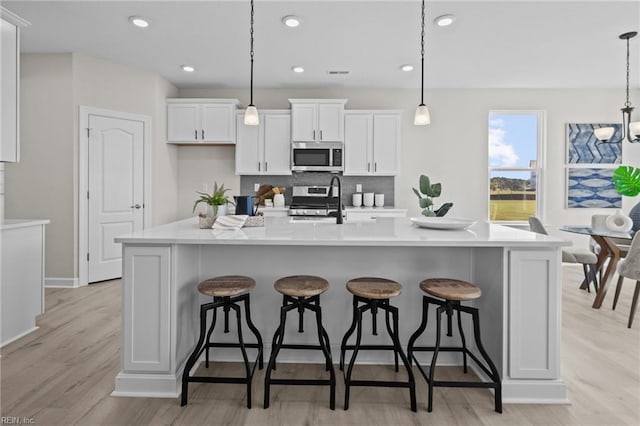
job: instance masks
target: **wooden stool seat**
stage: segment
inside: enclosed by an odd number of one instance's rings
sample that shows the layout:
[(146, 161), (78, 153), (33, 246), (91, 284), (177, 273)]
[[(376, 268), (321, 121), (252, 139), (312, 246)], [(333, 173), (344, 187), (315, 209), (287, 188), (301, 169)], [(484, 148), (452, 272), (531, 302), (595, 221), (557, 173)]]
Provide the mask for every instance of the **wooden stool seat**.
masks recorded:
[(475, 299), (480, 297), (482, 293), (480, 288), (474, 284), (459, 280), (446, 278), (432, 278), (421, 281), (420, 283), (420, 288), (425, 292), (433, 296), (448, 300), (457, 301), (463, 301)]
[(396, 296), (401, 295), (402, 285), (392, 280), (374, 277), (362, 277), (348, 281), (346, 285), (348, 291), (357, 296), (369, 299), (388, 299)]
[(208, 279), (199, 283), (198, 286), (198, 291), (203, 294), (215, 297), (230, 297), (240, 295), (249, 291), (255, 287), (256, 283), (254, 279), (245, 276), (233, 275), (221, 276)]
[(322, 294), (328, 289), (329, 285), (328, 281), (321, 277), (308, 275), (296, 275), (279, 278), (274, 284), (275, 290), (284, 295), (295, 297), (304, 297), (304, 298), (316, 296)]

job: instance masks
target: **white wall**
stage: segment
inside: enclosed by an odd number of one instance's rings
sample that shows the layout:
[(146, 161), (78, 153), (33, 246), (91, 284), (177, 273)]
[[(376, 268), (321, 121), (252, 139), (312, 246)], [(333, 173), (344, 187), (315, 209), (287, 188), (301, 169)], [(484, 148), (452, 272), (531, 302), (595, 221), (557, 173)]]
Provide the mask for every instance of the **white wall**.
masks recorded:
[[(327, 89), (260, 89), (254, 91), (254, 103), (260, 108), (289, 108), (288, 98), (348, 98), (346, 109), (403, 109), (402, 127), (401, 168), (395, 184), (396, 206), (409, 209), (409, 215), (419, 215), (419, 208), (411, 187), (417, 185), (419, 174), (426, 174), (443, 185), (443, 194), (436, 202), (454, 202), (451, 215), (483, 219), (487, 219), (488, 203), (487, 139), (489, 111), (504, 109), (537, 109), (546, 111), (547, 121), (546, 166), (544, 189), (545, 205), (542, 214), (546, 223), (554, 227), (569, 224), (589, 224), (593, 213), (613, 213), (607, 209), (565, 209), (566, 123), (617, 122), (621, 120), (620, 108), (624, 93), (623, 88), (609, 89), (501, 89), (435, 89), (426, 91), (425, 98), (431, 113), (432, 125), (418, 128), (412, 124), (414, 111), (419, 99), (419, 90), (353, 90), (332, 88)], [(209, 155), (196, 155), (193, 147), (179, 147), (179, 216), (184, 216), (187, 210), (182, 204), (192, 203), (194, 186), (203, 178), (201, 170), (208, 170), (208, 179), (235, 183), (237, 178), (229, 168), (207, 167), (214, 157), (218, 162), (224, 158), (219, 148), (198, 147)], [(223, 90), (183, 89), (178, 92), (181, 97), (236, 97), (246, 104), (248, 100), (248, 91), (227, 89)], [(624, 163), (640, 166), (640, 144), (631, 145), (625, 141), (623, 145)], [(623, 211), (628, 211), (636, 201), (625, 198)], [(640, 90), (632, 90), (631, 97), (640, 101)], [(568, 239), (574, 237), (565, 233), (556, 233)]]
[(177, 195), (177, 149), (165, 143), (166, 115), (165, 98), (176, 96), (177, 89), (157, 74), (81, 54), (23, 54), (21, 60), (21, 162), (6, 166), (5, 206), (7, 218), (49, 218), (52, 223), (46, 227), (46, 260), (45, 275), (48, 279), (73, 280), (78, 277), (78, 151), (79, 143), (78, 124), (80, 105), (144, 115), (152, 117), (152, 193), (151, 197), (152, 225), (173, 221), (176, 217)]

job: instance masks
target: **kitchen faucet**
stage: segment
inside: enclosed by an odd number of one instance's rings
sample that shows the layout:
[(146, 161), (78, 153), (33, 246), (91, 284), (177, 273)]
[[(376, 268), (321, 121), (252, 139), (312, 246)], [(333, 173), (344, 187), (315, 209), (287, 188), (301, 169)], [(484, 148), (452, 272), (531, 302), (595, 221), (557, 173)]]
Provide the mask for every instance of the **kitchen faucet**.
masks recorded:
[(338, 204), (337, 209), (336, 224), (343, 224), (342, 207), (342, 196), (341, 183), (340, 179), (338, 175), (334, 175), (331, 179), (329, 186), (329, 192), (328, 197), (331, 197), (333, 194), (333, 188), (334, 180), (337, 180), (338, 192)]

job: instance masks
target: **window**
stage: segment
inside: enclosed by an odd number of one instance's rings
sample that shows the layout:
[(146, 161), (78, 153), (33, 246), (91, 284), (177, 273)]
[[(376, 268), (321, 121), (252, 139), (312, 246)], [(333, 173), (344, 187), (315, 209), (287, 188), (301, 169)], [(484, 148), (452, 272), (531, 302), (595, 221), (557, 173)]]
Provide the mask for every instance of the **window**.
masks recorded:
[(542, 167), (544, 131), (544, 111), (490, 111), (489, 116), (488, 136), (489, 148), (489, 221), (514, 223), (521, 222), (526, 222), (529, 216), (540, 216), (542, 211), (541, 203), (542, 199), (541, 171)]

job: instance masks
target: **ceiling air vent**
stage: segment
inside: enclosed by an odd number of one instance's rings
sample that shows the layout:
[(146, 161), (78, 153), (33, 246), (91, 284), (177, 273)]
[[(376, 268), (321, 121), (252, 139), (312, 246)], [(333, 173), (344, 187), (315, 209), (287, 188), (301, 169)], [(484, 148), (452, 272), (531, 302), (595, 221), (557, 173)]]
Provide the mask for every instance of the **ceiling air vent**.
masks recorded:
[(328, 76), (329, 75), (348, 75), (350, 72), (351, 71), (343, 70), (331, 70), (327, 71)]

